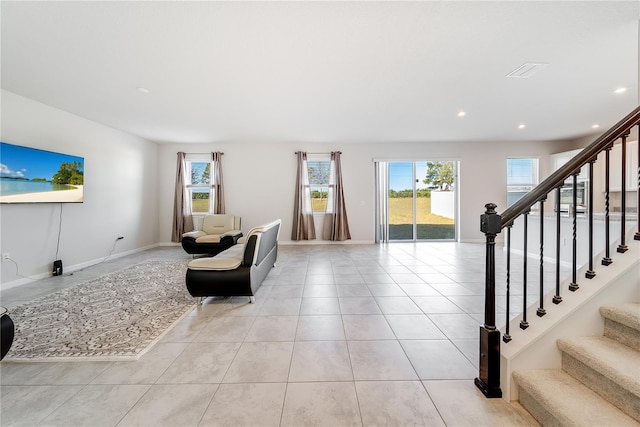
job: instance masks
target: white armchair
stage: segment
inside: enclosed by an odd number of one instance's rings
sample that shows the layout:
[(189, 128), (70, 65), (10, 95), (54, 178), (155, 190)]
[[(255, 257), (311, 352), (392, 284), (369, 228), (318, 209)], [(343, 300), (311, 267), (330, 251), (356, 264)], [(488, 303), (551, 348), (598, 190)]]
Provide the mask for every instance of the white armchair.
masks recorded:
[(214, 255), (236, 244), (239, 238), (242, 237), (241, 226), (241, 217), (228, 214), (211, 214), (203, 217), (198, 229), (183, 234), (182, 239), (182, 246), (187, 253), (192, 254), (205, 254)]

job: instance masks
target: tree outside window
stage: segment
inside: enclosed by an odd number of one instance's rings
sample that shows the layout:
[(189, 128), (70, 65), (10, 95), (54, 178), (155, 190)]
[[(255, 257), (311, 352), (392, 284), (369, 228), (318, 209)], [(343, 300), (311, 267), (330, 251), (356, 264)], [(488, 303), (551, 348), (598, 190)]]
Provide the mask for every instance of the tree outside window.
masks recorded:
[(308, 160), (307, 165), (309, 180), (309, 184), (312, 206), (313, 213), (325, 213), (327, 208), (327, 200), (329, 191), (330, 177), (330, 160)]
[(190, 179), (186, 186), (187, 190), (191, 195), (191, 210), (193, 214), (204, 214), (212, 212), (213, 200), (213, 195), (210, 176), (211, 170), (211, 162), (207, 161), (187, 161), (187, 166), (189, 170), (188, 176)]
[(435, 162), (427, 162), (427, 169), (426, 176), (423, 180), (423, 183), (428, 185), (432, 190), (447, 191), (452, 191), (452, 187), (455, 180), (455, 172), (453, 162), (441, 162), (437, 161)]

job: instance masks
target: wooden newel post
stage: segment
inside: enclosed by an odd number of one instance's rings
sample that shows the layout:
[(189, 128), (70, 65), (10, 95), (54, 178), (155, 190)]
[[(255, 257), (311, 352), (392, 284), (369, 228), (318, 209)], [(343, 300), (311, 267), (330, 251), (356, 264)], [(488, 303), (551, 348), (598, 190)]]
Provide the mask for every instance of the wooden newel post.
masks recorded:
[(481, 216), (481, 231), (486, 235), (486, 257), (484, 325), (480, 326), (480, 348), (479, 375), (475, 380), (475, 384), (487, 398), (498, 398), (503, 396), (500, 386), (500, 331), (496, 328), (495, 321), (495, 240), (496, 236), (501, 230), (501, 216), (496, 213), (497, 204), (489, 203), (485, 205), (486, 211)]

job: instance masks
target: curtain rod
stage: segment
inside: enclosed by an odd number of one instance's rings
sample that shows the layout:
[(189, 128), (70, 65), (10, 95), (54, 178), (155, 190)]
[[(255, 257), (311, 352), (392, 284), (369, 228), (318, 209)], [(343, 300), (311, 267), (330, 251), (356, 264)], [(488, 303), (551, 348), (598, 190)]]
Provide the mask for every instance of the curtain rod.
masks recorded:
[[(192, 153), (188, 152), (190, 153), (186, 153), (184, 154), (199, 155), (207, 155), (211, 154), (211, 152), (205, 153)], [(218, 152), (219, 154), (224, 155), (224, 153), (222, 152)]]
[[(331, 154), (331, 152), (306, 152), (306, 154)], [(297, 151), (293, 154), (297, 154), (296, 155), (302, 151)], [(340, 154), (342, 154), (342, 152), (340, 151), (334, 151)]]

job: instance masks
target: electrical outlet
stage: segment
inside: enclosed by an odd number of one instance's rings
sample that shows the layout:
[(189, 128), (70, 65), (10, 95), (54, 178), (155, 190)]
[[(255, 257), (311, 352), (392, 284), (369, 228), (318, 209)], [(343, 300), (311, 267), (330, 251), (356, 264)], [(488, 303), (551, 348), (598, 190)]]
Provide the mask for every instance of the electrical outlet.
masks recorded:
[(2, 258), (3, 262), (5, 260), (9, 260), (10, 258), (10, 253), (2, 253)]

